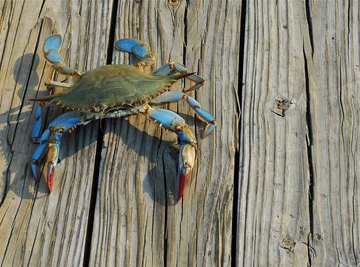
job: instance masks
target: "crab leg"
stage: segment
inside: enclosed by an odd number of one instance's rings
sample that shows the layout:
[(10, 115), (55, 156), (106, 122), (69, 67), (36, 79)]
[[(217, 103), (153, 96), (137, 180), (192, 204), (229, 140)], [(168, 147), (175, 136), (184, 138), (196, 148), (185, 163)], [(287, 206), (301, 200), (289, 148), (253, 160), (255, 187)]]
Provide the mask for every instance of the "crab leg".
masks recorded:
[(139, 110), (140, 112), (144, 112), (147, 116), (158, 123), (162, 127), (166, 129), (176, 133), (179, 139), (180, 148), (179, 159), (179, 182), (178, 201), (182, 198), (185, 187), (189, 176), (193, 167), (195, 159), (195, 150), (196, 142), (194, 134), (187, 124), (186, 124), (184, 119), (177, 114), (171, 111), (163, 109), (153, 109), (147, 104), (143, 106), (143, 111)]
[(208, 136), (215, 127), (216, 123), (216, 121), (214, 117), (206, 111), (202, 109), (200, 105), (193, 97), (189, 96), (182, 92), (168, 91), (159, 96), (153, 100), (152, 99), (152, 103), (160, 104), (161, 103), (178, 102), (182, 100), (186, 100), (196, 113), (200, 119), (206, 123), (207, 123), (207, 125), (202, 136), (203, 139)]
[(156, 54), (152, 53), (152, 51), (149, 44), (145, 42), (131, 39), (122, 39), (115, 42), (115, 47), (119, 50), (123, 52), (126, 52), (130, 54), (132, 61), (133, 65), (141, 65), (146, 66), (151, 65), (155, 65), (156, 61)]
[[(188, 73), (188, 71), (185, 67), (185, 66), (179, 63), (175, 62), (171, 62), (162, 66), (156, 70), (151, 73), (164, 76), (178, 72), (179, 73)], [(193, 74), (186, 77), (186, 78), (194, 82), (196, 84), (188, 89), (184, 90), (184, 92), (188, 92), (194, 90), (195, 90), (205, 85), (205, 80), (198, 76), (198, 75)]]
[(59, 87), (62, 88), (70, 88), (71, 86), (71, 85), (67, 83), (59, 82), (51, 80), (50, 80), (46, 82), (45, 81), (45, 86), (49, 88)]
[(40, 137), (40, 133), (43, 121), (42, 118), (42, 107), (41, 105), (37, 105), (36, 107), (35, 114), (36, 123), (35, 124), (33, 127), (32, 132), (32, 139), (34, 143), (37, 143), (38, 138)]
[(38, 168), (43, 158), (46, 154), (46, 163), (44, 169), (45, 174), (45, 178), (47, 182), (49, 190), (52, 191), (53, 182), (55, 167), (59, 159), (60, 149), (60, 143), (63, 133), (70, 132), (75, 129), (76, 126), (87, 123), (79, 112), (68, 112), (61, 115), (54, 120), (44, 132), (41, 137), (38, 141), (40, 144), (35, 151), (32, 157), (31, 168), (36, 181), (39, 182), (39, 175)]
[(44, 55), (47, 61), (50, 62), (55, 70), (62, 74), (72, 76), (79, 76), (81, 75), (78, 70), (75, 69), (67, 66), (66, 67), (63, 61), (63, 60), (59, 54), (60, 46), (61, 48), (62, 39), (60, 35), (50, 35), (45, 41), (43, 48)]

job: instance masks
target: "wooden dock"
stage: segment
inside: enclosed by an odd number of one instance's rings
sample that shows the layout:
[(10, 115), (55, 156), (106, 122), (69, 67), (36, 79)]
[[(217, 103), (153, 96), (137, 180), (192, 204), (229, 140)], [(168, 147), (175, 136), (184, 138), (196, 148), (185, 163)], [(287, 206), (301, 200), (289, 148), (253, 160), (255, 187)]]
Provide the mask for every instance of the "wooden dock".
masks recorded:
[[(286, 0), (272, 1), (254, 0), (82, 0), (0, 0), (0, 266), (351, 266), (360, 266), (360, 129), (359, 8), (357, 0)], [(49, 94), (44, 83), (55, 74), (43, 58), (42, 46), (47, 36), (55, 33), (63, 35), (62, 54), (66, 63), (84, 72), (102, 65), (128, 62), (128, 57), (114, 49), (114, 41), (125, 37), (147, 41), (158, 56), (158, 65), (173, 61), (181, 62), (207, 81), (203, 89), (189, 93), (217, 118), (218, 125), (213, 134), (204, 140), (199, 139), (205, 124), (195, 118), (193, 110), (184, 102), (164, 106), (182, 115), (198, 137), (197, 160), (183, 199), (176, 204), (178, 151), (174, 144), (176, 136), (157, 127), (143, 116), (132, 116), (127, 119), (101, 120), (78, 128), (74, 134), (63, 136), (61, 161), (56, 168), (54, 190), (50, 195), (43, 179), (38, 186), (32, 177), (30, 161), (36, 146), (31, 140), (32, 127), (35, 122), (33, 97)], [(47, 124), (62, 112), (60, 108), (48, 108), (45, 115)], [(178, 82), (173, 89), (179, 90), (190, 83)]]

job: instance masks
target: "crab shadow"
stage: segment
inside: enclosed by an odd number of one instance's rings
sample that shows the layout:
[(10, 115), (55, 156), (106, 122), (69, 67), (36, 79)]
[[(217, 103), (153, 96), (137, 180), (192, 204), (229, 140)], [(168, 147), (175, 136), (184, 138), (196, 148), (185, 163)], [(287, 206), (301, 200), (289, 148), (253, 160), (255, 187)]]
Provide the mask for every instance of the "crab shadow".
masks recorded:
[[(6, 160), (0, 181), (0, 206), (9, 190), (24, 199), (32, 199), (46, 196), (48, 192), (44, 179), (40, 179), (40, 184), (35, 183), (31, 170), (31, 157), (37, 145), (32, 143), (31, 136), (31, 129), (35, 122), (34, 113), (35, 104), (27, 99), (38, 95), (47, 93), (38, 91), (39, 83), (43, 83), (39, 77), (36, 70), (39, 64), (39, 55), (27, 54), (17, 59), (13, 69), (13, 77), (16, 83), (10, 109), (0, 115), (0, 151)], [(101, 125), (115, 125), (119, 123), (123, 126), (116, 133), (126, 148), (135, 151), (140, 158), (145, 157), (151, 165), (147, 173), (143, 175), (142, 191), (156, 202), (162, 205), (175, 205), (178, 187), (177, 174), (179, 150), (172, 145), (176, 140), (175, 136), (173, 141), (166, 141), (140, 130), (134, 125), (122, 119), (110, 119), (106, 119), (104, 123), (97, 121), (81, 127), (71, 136), (67, 134), (62, 138), (62, 144), (60, 156), (61, 162), (65, 159), (73, 156), (86, 147), (93, 145), (98, 141), (98, 132), (103, 130)], [(46, 126), (62, 112), (57, 107), (49, 107), (44, 113), (44, 125)], [(134, 141), (134, 136), (140, 137), (149, 149), (139, 146), (139, 142)], [(181, 114), (186, 120), (188, 115)], [(61, 180), (62, 177), (55, 177)], [(16, 101), (20, 104), (15, 105)], [(80, 137), (81, 141), (77, 141)]]
[[(5, 111), (0, 114), (0, 152), (2, 160), (1, 164), (0, 191), (0, 205), (4, 200), (7, 194), (11, 189), (16, 194), (24, 198), (29, 198), (23, 191), (26, 179), (28, 166), (23, 164), (22, 159), (29, 151), (31, 143), (31, 137), (25, 139), (25, 132), (31, 112), (27, 110), (25, 100), (28, 94), (36, 94), (36, 88), (39, 82), (39, 77), (36, 72), (39, 62), (39, 56), (36, 54), (26, 54), (17, 59), (13, 67), (4, 71), (5, 75), (11, 73), (15, 84), (11, 81), (7, 84), (3, 90), (3, 95), (1, 99), (1, 105)], [(7, 91), (6, 86), (9, 86)], [(9, 90), (10, 88), (14, 91)]]
[[(144, 166), (149, 165), (145, 173), (140, 172), (140, 176), (144, 177), (142, 181), (143, 193), (148, 194), (151, 199), (163, 206), (172, 206), (177, 204), (177, 201), (179, 185), (178, 174), (179, 149), (174, 143), (177, 141), (175, 133), (172, 140), (170, 141), (151, 135), (146, 131), (139, 130), (137, 123), (130, 119), (129, 121), (121, 120), (114, 123), (110, 121), (106, 123), (106, 131), (110, 131), (117, 135), (122, 141), (125, 147), (125, 151), (119, 152), (123, 154), (130, 153), (130, 150), (134, 151), (137, 156), (135, 157), (130, 156), (132, 159), (136, 157), (137, 162), (130, 164), (135, 168), (142, 169), (142, 167), (137, 167), (140, 165)], [(134, 177), (127, 177), (130, 179), (136, 179), (135, 174)], [(186, 115), (180, 114), (186, 119)], [(146, 125), (152, 124), (150, 121)], [(141, 162), (143, 160), (146, 162)]]

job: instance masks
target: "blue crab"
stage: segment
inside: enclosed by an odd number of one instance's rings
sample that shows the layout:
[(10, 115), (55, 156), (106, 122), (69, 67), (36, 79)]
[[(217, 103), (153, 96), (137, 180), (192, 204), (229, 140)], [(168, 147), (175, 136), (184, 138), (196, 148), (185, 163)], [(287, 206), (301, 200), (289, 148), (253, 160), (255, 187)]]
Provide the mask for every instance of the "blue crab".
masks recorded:
[[(32, 157), (31, 168), (37, 183), (40, 175), (39, 169), (42, 159), (47, 158), (43, 171), (50, 193), (53, 189), (53, 182), (55, 167), (59, 160), (61, 138), (65, 132), (72, 132), (78, 125), (85, 125), (94, 120), (105, 118), (117, 118), (137, 114), (142, 114), (156, 122), (162, 127), (177, 134), (180, 147), (179, 156), (179, 182), (178, 201), (182, 197), (186, 183), (194, 164), (196, 143), (194, 134), (183, 118), (169, 110), (151, 108), (151, 104), (174, 102), (185, 100), (192, 108), (201, 120), (207, 123), (202, 138), (207, 137), (217, 124), (215, 118), (206, 111), (202, 109), (197, 101), (185, 93), (199, 88), (205, 84), (203, 79), (187, 70), (182, 64), (171, 62), (151, 72), (146, 71), (148, 67), (156, 64), (156, 57), (147, 43), (141, 41), (129, 39), (122, 39), (116, 42), (115, 47), (119, 50), (130, 54), (132, 65), (123, 64), (102, 66), (82, 74), (77, 70), (65, 65), (59, 53), (61, 47), (62, 39), (60, 35), (51, 35), (46, 40), (43, 47), (44, 55), (46, 59), (58, 73), (69, 76), (75, 76), (76, 83), (72, 84), (62, 82), (52, 81), (45, 83), (49, 87), (63, 87), (64, 92), (50, 95), (30, 100), (41, 101), (35, 112), (36, 121), (32, 133), (33, 142), (39, 144)], [(42, 122), (42, 106), (50, 104), (60, 105), (68, 111), (62, 114), (50, 123), (46, 130), (41, 134)], [(170, 91), (171, 85), (181, 78), (186, 78), (194, 82), (193, 86), (181, 92)]]

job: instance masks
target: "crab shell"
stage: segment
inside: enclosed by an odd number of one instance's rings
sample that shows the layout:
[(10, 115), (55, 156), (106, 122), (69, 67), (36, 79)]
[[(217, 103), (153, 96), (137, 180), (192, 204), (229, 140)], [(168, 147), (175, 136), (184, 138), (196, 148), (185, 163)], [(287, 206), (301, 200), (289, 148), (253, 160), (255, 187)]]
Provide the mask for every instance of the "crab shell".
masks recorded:
[(164, 76), (151, 73), (144, 73), (134, 66), (118, 64), (120, 65), (107, 65), (92, 70), (82, 75), (78, 81), (70, 88), (63, 93), (46, 96), (41, 98), (33, 99), (39, 101), (46, 101), (60, 105), (68, 109), (101, 114), (103, 115), (115, 109), (126, 109), (130, 107), (144, 104), (168, 90), (173, 83), (190, 74), (175, 74)]

